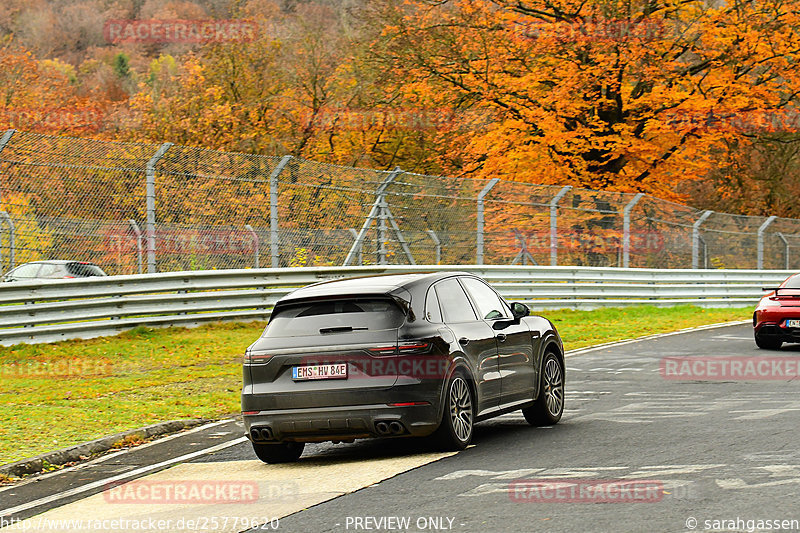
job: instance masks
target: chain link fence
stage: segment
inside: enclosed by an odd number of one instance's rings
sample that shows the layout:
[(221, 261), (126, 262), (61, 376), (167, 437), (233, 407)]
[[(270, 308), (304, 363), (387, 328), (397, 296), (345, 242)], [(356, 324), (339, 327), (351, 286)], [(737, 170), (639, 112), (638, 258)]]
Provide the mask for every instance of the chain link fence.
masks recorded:
[(326, 164), (287, 156), (282, 158), (223, 152), (166, 144), (125, 143), (40, 135), (10, 130), (0, 134), (0, 270), (31, 261), (53, 258), (96, 262), (110, 274), (240, 268), (391, 264), (495, 264), (699, 268), (799, 268), (800, 264), (800, 220), (743, 216), (703, 211), (649, 196), (506, 181), (419, 175), (400, 170), (382, 171)]

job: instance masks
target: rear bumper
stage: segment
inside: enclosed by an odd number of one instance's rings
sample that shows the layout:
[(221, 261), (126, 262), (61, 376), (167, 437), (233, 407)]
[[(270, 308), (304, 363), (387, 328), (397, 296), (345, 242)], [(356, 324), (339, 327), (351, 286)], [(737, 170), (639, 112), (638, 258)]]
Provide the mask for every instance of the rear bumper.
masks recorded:
[(781, 325), (782, 323), (763, 322), (756, 325), (754, 331), (755, 335), (763, 338), (779, 340), (788, 343), (800, 343), (800, 328), (787, 328)]
[[(387, 403), (349, 406), (304, 408), (261, 411), (256, 414), (247, 414), (243, 416), (247, 436), (252, 441), (293, 441), (300, 442), (343, 441), (363, 438), (407, 436), (427, 436), (436, 430), (440, 422), (438, 408), (435, 404), (404, 406), (394, 406)], [(379, 422), (387, 423), (399, 422), (403, 430), (388, 433), (379, 431)], [(255, 435), (263, 434), (267, 427), (269, 431), (270, 439), (257, 439), (251, 430), (256, 429)]]

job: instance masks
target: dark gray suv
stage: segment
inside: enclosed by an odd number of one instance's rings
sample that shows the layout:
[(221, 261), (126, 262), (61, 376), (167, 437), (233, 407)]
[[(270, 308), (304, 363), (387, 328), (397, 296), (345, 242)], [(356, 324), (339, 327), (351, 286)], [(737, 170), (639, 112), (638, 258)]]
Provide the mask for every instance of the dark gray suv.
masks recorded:
[(242, 409), (247, 434), (259, 459), (271, 463), (298, 460), (306, 442), (330, 441), (344, 442), (373, 437), (431, 436), (442, 449), (465, 449), (472, 437), (475, 422), (519, 409), (532, 425), (553, 425), (561, 419), (564, 403), (564, 365), (562, 340), (550, 321), (530, 314), (523, 303), (508, 304), (482, 278), (466, 273), (443, 273), (376, 276), (321, 282), (295, 291), (278, 301), (263, 335), (246, 350), (243, 369)]

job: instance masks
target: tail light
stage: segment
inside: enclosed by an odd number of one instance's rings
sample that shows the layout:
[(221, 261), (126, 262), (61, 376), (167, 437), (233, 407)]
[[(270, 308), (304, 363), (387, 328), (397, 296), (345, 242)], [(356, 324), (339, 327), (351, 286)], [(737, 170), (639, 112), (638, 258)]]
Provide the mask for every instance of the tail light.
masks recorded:
[(420, 354), (427, 353), (431, 347), (431, 343), (420, 341), (407, 341), (394, 345), (388, 345), (368, 349), (372, 355), (399, 355)]
[(254, 354), (247, 351), (244, 356), (244, 364), (263, 364), (267, 362), (273, 356), (270, 354)]

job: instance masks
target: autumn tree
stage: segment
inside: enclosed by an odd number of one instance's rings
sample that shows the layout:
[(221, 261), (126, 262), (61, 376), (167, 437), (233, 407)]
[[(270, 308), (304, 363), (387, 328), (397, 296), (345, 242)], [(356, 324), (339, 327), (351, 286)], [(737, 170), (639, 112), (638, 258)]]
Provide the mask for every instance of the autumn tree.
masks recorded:
[(638, 2), (598, 2), (518, 0), (446, 0), (437, 2), (384, 0), (377, 4), (375, 15), (384, 24), (388, 50), (385, 65), (410, 81), (406, 93), (424, 98), (432, 105), (469, 105), (470, 109), (496, 113), (499, 118), (485, 131), (471, 132), (457, 140), (458, 156), (450, 171), (542, 183), (558, 183), (610, 190), (641, 191), (675, 199), (675, 183), (705, 177), (737, 132), (725, 122), (706, 128), (708, 116), (744, 114), (753, 110), (779, 110), (793, 105), (798, 91), (798, 5), (797, 1), (738, 2), (715, 5), (696, 1)]

